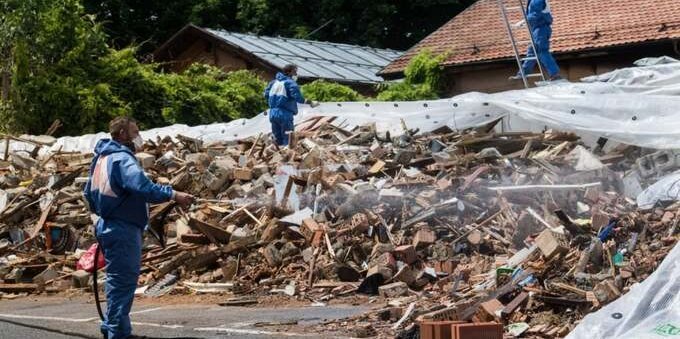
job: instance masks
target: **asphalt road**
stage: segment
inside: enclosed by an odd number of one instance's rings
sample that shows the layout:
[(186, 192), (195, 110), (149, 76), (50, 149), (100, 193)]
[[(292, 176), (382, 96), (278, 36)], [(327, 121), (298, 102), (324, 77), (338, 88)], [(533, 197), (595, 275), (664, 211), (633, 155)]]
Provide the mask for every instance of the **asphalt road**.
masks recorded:
[[(213, 305), (162, 305), (145, 302), (134, 304), (131, 316), (133, 322), (134, 334), (155, 338), (244, 338), (248, 339), (263, 338), (336, 338), (343, 337), (344, 333), (312, 333), (305, 329), (305, 325), (314, 325), (328, 319), (337, 319), (361, 313), (365, 309), (354, 306), (343, 306), (276, 308), (224, 307)], [(28, 298), (0, 301), (0, 337), (8, 339), (81, 338), (101, 338), (99, 331), (99, 321), (93, 304), (85, 296), (73, 299), (59, 298)], [(258, 322), (287, 322), (292, 320), (297, 321), (297, 326), (254, 326)]]

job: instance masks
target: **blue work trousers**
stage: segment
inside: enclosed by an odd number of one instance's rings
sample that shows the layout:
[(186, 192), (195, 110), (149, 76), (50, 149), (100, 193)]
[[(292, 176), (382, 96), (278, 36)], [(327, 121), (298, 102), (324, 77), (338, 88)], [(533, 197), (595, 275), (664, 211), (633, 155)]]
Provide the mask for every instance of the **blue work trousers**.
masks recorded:
[[(533, 30), (532, 33), (537, 53), (536, 54), (530, 45), (527, 52), (527, 58), (533, 57), (537, 54), (538, 59), (550, 78), (559, 75), (560, 70), (556, 61), (550, 52), (550, 40), (552, 31), (550, 27), (540, 27)], [(523, 71), (525, 75), (532, 74), (537, 64), (536, 59), (525, 60), (522, 66)]]
[(270, 120), (272, 128), (272, 133), (278, 146), (287, 146), (289, 142), (289, 135), (285, 132), (294, 130), (294, 118), (292, 114), (286, 112), (271, 110), (270, 113)]
[(103, 252), (106, 264), (106, 273), (107, 273), (105, 290), (107, 299), (106, 318), (101, 327), (101, 331), (108, 334), (108, 339), (124, 339), (131, 335), (132, 329), (129, 315), (132, 305), (141, 267), (142, 229), (134, 225), (116, 220), (108, 220), (100, 219), (96, 226), (97, 238)]

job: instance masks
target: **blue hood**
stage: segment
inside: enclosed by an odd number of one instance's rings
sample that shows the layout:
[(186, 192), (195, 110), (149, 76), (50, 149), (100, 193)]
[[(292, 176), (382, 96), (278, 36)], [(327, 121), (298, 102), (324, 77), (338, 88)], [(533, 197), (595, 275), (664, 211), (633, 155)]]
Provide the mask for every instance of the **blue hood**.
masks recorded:
[(97, 142), (94, 152), (97, 156), (105, 155), (109, 155), (114, 153), (123, 152), (130, 154), (134, 157), (134, 153), (126, 146), (122, 145), (119, 143), (111, 139), (102, 139)]
[(291, 80), (293, 79), (287, 76), (281, 72), (277, 72), (276, 76), (276, 80), (282, 81)]
[[(298, 113), (297, 103), (301, 104), (305, 102), (304, 98), (297, 83), (292, 79), (281, 72), (276, 73), (276, 79), (270, 82), (266, 88), (264, 95), (265, 99), (268, 103), (270, 110), (269, 120), (281, 118), (287, 121), (292, 121), (294, 116)], [(272, 92), (272, 87), (275, 90)]]

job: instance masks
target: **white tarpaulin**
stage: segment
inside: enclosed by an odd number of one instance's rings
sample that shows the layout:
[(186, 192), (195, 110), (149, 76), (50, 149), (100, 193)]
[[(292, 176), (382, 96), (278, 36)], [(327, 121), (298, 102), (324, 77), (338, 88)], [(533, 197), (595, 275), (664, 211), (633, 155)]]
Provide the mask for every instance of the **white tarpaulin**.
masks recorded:
[(641, 192), (637, 197), (637, 204), (639, 209), (649, 209), (654, 207), (659, 202), (670, 202), (680, 200), (680, 172), (675, 172), (665, 176), (658, 181)]
[(603, 339), (633, 339), (676, 338), (680, 336), (680, 244), (674, 247), (654, 273), (641, 283), (633, 286), (629, 292), (620, 298), (596, 312), (586, 316), (576, 328), (565, 339), (590, 339), (594, 338)]
[[(302, 105), (301, 112), (296, 118), (296, 123), (312, 116), (337, 116), (351, 126), (375, 122), (379, 131), (390, 130), (393, 135), (401, 133), (400, 119), (404, 119), (409, 128), (420, 128), (421, 133), (447, 126), (455, 131), (478, 126), (502, 118), (504, 131), (539, 130), (546, 127), (575, 132), (582, 136), (592, 138), (605, 137), (618, 142), (659, 149), (680, 148), (680, 62), (667, 58), (643, 61), (648, 66), (628, 68), (588, 78), (579, 83), (556, 83), (542, 87), (491, 94), (469, 93), (443, 100), (412, 102), (374, 102), (324, 103), (314, 109)], [(239, 139), (271, 131), (268, 118), (261, 114), (251, 119), (240, 119), (231, 122), (192, 127), (177, 125), (145, 131), (141, 135), (146, 139), (181, 134), (210, 142)], [(60, 138), (51, 149), (56, 150), (62, 147), (62, 151), (91, 151), (98, 140), (108, 134), (100, 134)], [(28, 146), (18, 143), (12, 143), (12, 149), (23, 148)]]

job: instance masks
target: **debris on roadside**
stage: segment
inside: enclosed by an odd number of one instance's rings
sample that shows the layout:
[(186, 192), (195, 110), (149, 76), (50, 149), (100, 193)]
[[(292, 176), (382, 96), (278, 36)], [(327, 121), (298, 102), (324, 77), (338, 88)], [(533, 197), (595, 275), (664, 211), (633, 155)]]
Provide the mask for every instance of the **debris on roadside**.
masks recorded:
[[(155, 236), (145, 238), (139, 294), (157, 298), (169, 293), (224, 293), (223, 306), (250, 305), (267, 296), (277, 295), (318, 304), (363, 294), (374, 308), (361, 316), (322, 324), (326, 328), (344, 329), (356, 336), (449, 338), (456, 333), (487, 333), (490, 337), (557, 337), (566, 335), (581, 318), (626, 293), (631, 286), (647, 278), (677, 242), (679, 203), (657, 204), (647, 210), (638, 210), (634, 196), (680, 163), (658, 160), (676, 156), (622, 145), (605, 154), (595, 154), (587, 150), (575, 135), (551, 131), (540, 133), (494, 133), (490, 127), (458, 133), (446, 129), (420, 135), (403, 123), (404, 136), (383, 139), (371, 125), (347, 129), (330, 117), (308, 119), (295, 128), (295, 147), (279, 148), (263, 135), (239, 141), (205, 145), (201, 140), (182, 136), (147, 141), (137, 157), (152, 180), (195, 194), (200, 199), (187, 211), (168, 202), (150, 207), (149, 232)], [(23, 142), (35, 146), (33, 152), (5, 152), (0, 157), (0, 295), (8, 299), (23, 293), (57, 293), (70, 289), (91, 289), (91, 274), (75, 266), (95, 241), (92, 232), (93, 219), (81, 194), (93, 155), (59, 152), (39, 159), (37, 149), (50, 143), (50, 138), (6, 138), (6, 142)]]

